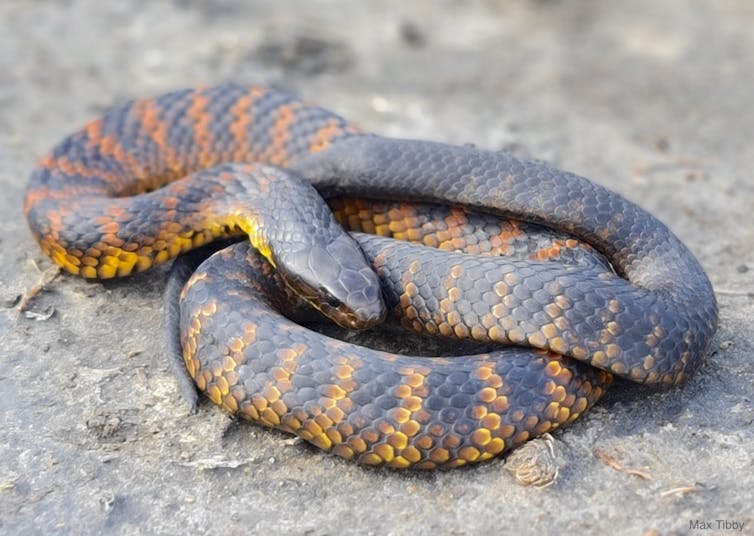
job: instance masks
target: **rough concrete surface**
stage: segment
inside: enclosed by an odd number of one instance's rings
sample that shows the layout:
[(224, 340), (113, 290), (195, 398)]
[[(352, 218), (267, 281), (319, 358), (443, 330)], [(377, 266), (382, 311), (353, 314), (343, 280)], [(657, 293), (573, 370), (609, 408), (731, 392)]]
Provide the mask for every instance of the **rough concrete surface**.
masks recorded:
[[(639, 0), (620, 4), (593, 0), (382, 2), (193, 0), (104, 2), (97, 0), (4, 0), (0, 5), (0, 215), (2, 219), (0, 279), (0, 529), (1, 533), (394, 534), (617, 533), (621, 534), (754, 533), (754, 429), (751, 320), (754, 316), (754, 143), (754, 31), (754, 3), (748, 1)], [(47, 321), (25, 317), (14, 308), (15, 299), (50, 265), (33, 242), (20, 211), (25, 182), (35, 161), (60, 138), (114, 103), (175, 88), (230, 80), (290, 88), (381, 134), (474, 144), (542, 159), (597, 180), (655, 213), (686, 242), (708, 271), (720, 302), (721, 322), (710, 357), (686, 386), (663, 394), (619, 383), (590, 414), (553, 436), (559, 474), (553, 485), (539, 489), (519, 486), (498, 460), (465, 470), (427, 474), (366, 469), (319, 452), (284, 435), (230, 419), (209, 403), (190, 415), (165, 364), (159, 323), (164, 270), (104, 285), (62, 276), (30, 304), (33, 313), (55, 312)]]

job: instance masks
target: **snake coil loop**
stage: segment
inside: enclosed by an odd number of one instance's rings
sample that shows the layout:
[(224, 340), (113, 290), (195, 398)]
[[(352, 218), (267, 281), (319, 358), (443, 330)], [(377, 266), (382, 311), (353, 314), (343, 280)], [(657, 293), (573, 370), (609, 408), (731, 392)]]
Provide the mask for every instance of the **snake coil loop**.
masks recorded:
[[(577, 418), (599, 398), (614, 375), (650, 385), (669, 386), (683, 382), (708, 351), (717, 323), (717, 305), (708, 279), (694, 257), (666, 226), (628, 200), (579, 176), (501, 153), (421, 141), (391, 139), (365, 133), (335, 114), (278, 90), (227, 85), (179, 91), (118, 106), (61, 142), (32, 172), (23, 206), (32, 232), (45, 253), (69, 272), (89, 278), (125, 277), (220, 238), (248, 236), (250, 240), (216, 252), (195, 271), (180, 294), (180, 308), (168, 308), (181, 337), (170, 336), (199, 390), (234, 414), (296, 434), (327, 451), (367, 464), (422, 468), (452, 467), (485, 460)], [(302, 299), (345, 326), (361, 327), (380, 322), (386, 309), (408, 328), (437, 335), (513, 346), (465, 358), (411, 357), (363, 348), (305, 330), (280, 313), (303, 307)], [(345, 234), (320, 195), (329, 201), (342, 225), (382, 235)], [(402, 243), (383, 236), (407, 239), (420, 244)]]

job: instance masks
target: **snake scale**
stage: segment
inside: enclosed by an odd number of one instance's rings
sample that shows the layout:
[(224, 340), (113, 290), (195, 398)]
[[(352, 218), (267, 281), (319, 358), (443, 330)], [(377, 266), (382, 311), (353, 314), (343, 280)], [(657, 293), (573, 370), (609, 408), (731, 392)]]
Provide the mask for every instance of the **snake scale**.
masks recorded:
[[(683, 382), (708, 352), (717, 323), (717, 305), (710, 283), (696, 259), (664, 224), (624, 198), (579, 176), (502, 153), (425, 141), (390, 139), (363, 131), (335, 114), (277, 89), (229, 85), (181, 90), (115, 107), (63, 140), (34, 169), (27, 188), (23, 211), (42, 250), (67, 271), (88, 278), (106, 279), (144, 270), (219, 238), (245, 236), (250, 239), (213, 254), (188, 278), (174, 316), (183, 359), (193, 382), (214, 402), (242, 417), (295, 434), (325, 450), (365, 464), (420, 468), (453, 467), (489, 459), (580, 416), (601, 396), (613, 375), (663, 388)], [(353, 345), (308, 330), (287, 319), (310, 305), (344, 327), (359, 328), (381, 323), (387, 311), (408, 328), (432, 334), (508, 346), (464, 358), (403, 356)], [(383, 236), (344, 232), (337, 220), (354, 230)]]

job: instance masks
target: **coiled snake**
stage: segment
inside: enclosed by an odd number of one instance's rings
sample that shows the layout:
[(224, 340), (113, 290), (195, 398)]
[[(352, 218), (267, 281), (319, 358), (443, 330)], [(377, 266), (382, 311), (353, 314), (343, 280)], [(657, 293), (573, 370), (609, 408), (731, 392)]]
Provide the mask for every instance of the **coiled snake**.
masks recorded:
[[(600, 397), (613, 374), (646, 384), (668, 386), (681, 383), (707, 353), (717, 324), (717, 307), (710, 283), (695, 258), (665, 225), (629, 201), (579, 176), (502, 153), (422, 141), (390, 139), (363, 132), (335, 114), (278, 90), (227, 85), (179, 91), (118, 106), (62, 141), (32, 172), (23, 206), (32, 231), (44, 252), (69, 272), (88, 278), (111, 278), (146, 269), (220, 237), (247, 235), (251, 239), (214, 254), (192, 275), (180, 297), (180, 339), (187, 372), (212, 401), (243, 417), (296, 434), (321, 448), (367, 464), (423, 468), (452, 467), (488, 459), (578, 417)], [(513, 346), (461, 359), (402, 356), (356, 346), (306, 330), (286, 318), (305, 301), (341, 325), (357, 329), (381, 322), (387, 309), (411, 330)], [(421, 245), (343, 231), (320, 196), (333, 200), (339, 218), (353, 228), (411, 240)], [(401, 200), (400, 205), (365, 200)], [(607, 258), (594, 257), (588, 244)], [(503, 255), (522, 250), (524, 258)]]

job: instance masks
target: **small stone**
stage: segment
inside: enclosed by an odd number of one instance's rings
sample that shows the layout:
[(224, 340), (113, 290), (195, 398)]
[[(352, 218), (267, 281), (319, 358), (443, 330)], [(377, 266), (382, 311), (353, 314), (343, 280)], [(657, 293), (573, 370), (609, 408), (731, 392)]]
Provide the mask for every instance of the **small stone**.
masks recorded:
[(546, 434), (540, 438), (535, 439), (523, 445), (509, 455), (503, 467), (516, 479), (519, 484), (526, 486), (545, 487), (554, 483), (559, 473), (559, 468), (555, 459), (553, 444), (554, 440), (551, 435)]

